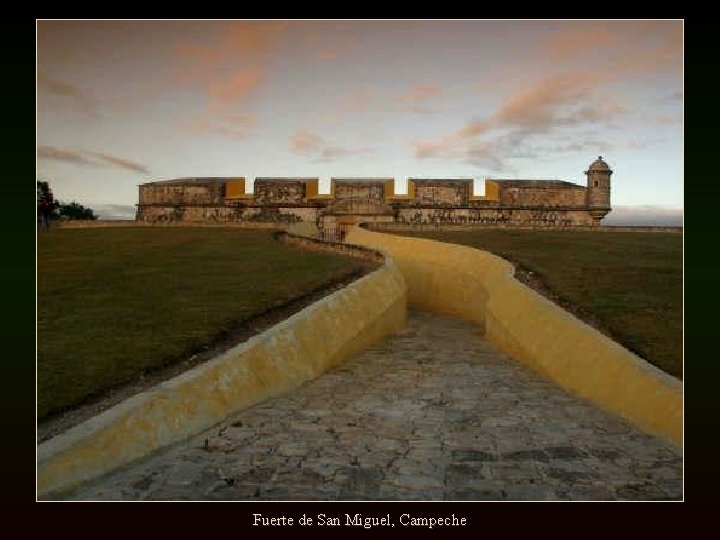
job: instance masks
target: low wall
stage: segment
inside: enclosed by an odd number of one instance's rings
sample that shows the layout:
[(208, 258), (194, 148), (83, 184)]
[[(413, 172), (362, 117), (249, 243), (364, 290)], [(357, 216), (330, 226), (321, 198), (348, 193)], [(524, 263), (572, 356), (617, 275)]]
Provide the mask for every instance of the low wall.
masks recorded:
[(132, 398), (38, 446), (37, 488), (39, 497), (50, 498), (147, 455), (151, 452), (189, 437), (222, 421), (230, 414), (302, 384), (404, 327), (406, 315), (405, 283), (392, 259), (388, 257), (382, 267), (306, 308), (279, 324), (211, 360)]
[(534, 231), (538, 230), (547, 231), (571, 231), (616, 232), (662, 232), (683, 233), (683, 227), (673, 226), (619, 226), (603, 225), (592, 227), (583, 226), (563, 227), (558, 226), (546, 227), (512, 224), (503, 225), (493, 224), (474, 224), (470, 223), (457, 225), (448, 223), (390, 223), (368, 223), (363, 225), (367, 229), (380, 232), (385, 231), (410, 232), (419, 231), (451, 231), (456, 232), (495, 229), (505, 229)]
[(64, 221), (53, 221), (50, 228), (72, 229), (83, 228), (103, 228), (134, 227), (208, 227), (231, 228), (262, 229), (268, 229), (281, 230), (287, 228), (287, 224), (272, 222), (199, 222), (185, 221), (163, 222), (148, 222), (132, 220), (68, 220)]
[(273, 234), (277, 241), (284, 244), (296, 246), (306, 251), (323, 252), (331, 252), (378, 264), (383, 263), (385, 259), (383, 255), (378, 251), (369, 249), (365, 247), (339, 242), (330, 242), (303, 236), (287, 233), (289, 232), (278, 232)]
[(393, 257), (403, 274), (407, 287), (408, 303), (420, 308), (447, 314), (476, 322), (485, 329), (487, 339), (507, 354), (529, 365), (564, 387), (620, 415), (649, 432), (664, 437), (678, 446), (682, 446), (682, 383), (651, 365), (513, 278), (514, 268), (510, 263), (488, 252), (458, 245), (373, 232), (355, 226), (347, 236), (347, 241), (383, 251)]

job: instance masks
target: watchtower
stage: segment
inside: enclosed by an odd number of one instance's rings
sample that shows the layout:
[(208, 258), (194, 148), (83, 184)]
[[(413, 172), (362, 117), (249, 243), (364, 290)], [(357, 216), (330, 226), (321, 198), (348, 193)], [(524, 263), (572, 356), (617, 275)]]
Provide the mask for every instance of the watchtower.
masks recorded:
[(611, 209), (610, 202), (610, 190), (611, 184), (610, 179), (613, 172), (600, 155), (589, 167), (585, 173), (587, 176), (587, 205), (595, 225), (598, 225), (600, 221)]

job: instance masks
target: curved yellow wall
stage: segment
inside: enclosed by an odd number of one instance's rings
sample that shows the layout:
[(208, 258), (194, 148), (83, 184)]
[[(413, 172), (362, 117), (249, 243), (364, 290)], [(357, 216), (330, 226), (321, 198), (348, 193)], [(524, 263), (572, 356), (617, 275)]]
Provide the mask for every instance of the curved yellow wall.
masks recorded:
[(388, 257), (383, 267), (317, 302), (279, 324), (216, 358), (154, 388), (135, 396), (94, 418), (40, 445), (38, 449), (37, 487), (39, 496), (70, 489), (83, 482), (100, 476), (163, 447), (184, 439), (222, 421), (230, 414), (299, 385), (403, 328), (406, 315), (405, 285), (401, 273)]
[(375, 233), (355, 227), (345, 239), (349, 242), (384, 251), (392, 256), (403, 273), (407, 287), (408, 302), (420, 308), (451, 315), (476, 322), (484, 327), (488, 340), (509, 355), (531, 366), (567, 389), (592, 400), (652, 433), (666, 438), (678, 446), (682, 446), (682, 383), (651, 365), (516, 280), (513, 265), (490, 253), (468, 247), (429, 240)]

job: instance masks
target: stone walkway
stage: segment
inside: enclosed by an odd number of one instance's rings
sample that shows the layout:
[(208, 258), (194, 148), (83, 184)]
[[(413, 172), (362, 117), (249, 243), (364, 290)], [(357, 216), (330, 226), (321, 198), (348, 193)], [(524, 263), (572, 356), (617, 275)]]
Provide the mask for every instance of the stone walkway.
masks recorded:
[(475, 325), (431, 314), (411, 312), (407, 329), (400, 335), (383, 342), (336, 369), (282, 397), (272, 399), (237, 414), (215, 428), (107, 478), (75, 494), (75, 500), (600, 500), (649, 500), (682, 498), (682, 458), (671, 446), (630, 426), (625, 422), (568, 393), (491, 348)]

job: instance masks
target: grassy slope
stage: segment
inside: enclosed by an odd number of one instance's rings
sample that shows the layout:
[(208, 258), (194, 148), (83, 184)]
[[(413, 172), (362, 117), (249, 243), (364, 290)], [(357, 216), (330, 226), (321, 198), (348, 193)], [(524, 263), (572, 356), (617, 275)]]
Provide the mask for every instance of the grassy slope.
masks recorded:
[(267, 308), (309, 291), (323, 283), (355, 271), (359, 267), (354, 260), (331, 254), (309, 253), (275, 243), (270, 232), (221, 229), (132, 228), (119, 229), (55, 230), (38, 238), (38, 418), (80, 402), (89, 395), (137, 376), (145, 370), (191, 353), (233, 325), (248, 319)]
[(594, 317), (611, 336), (656, 366), (677, 377), (682, 377), (682, 357), (683, 277), (682, 235), (671, 233), (488, 230), (484, 231), (402, 233), (472, 246), (494, 252), (534, 272), (549, 289), (565, 301)]

